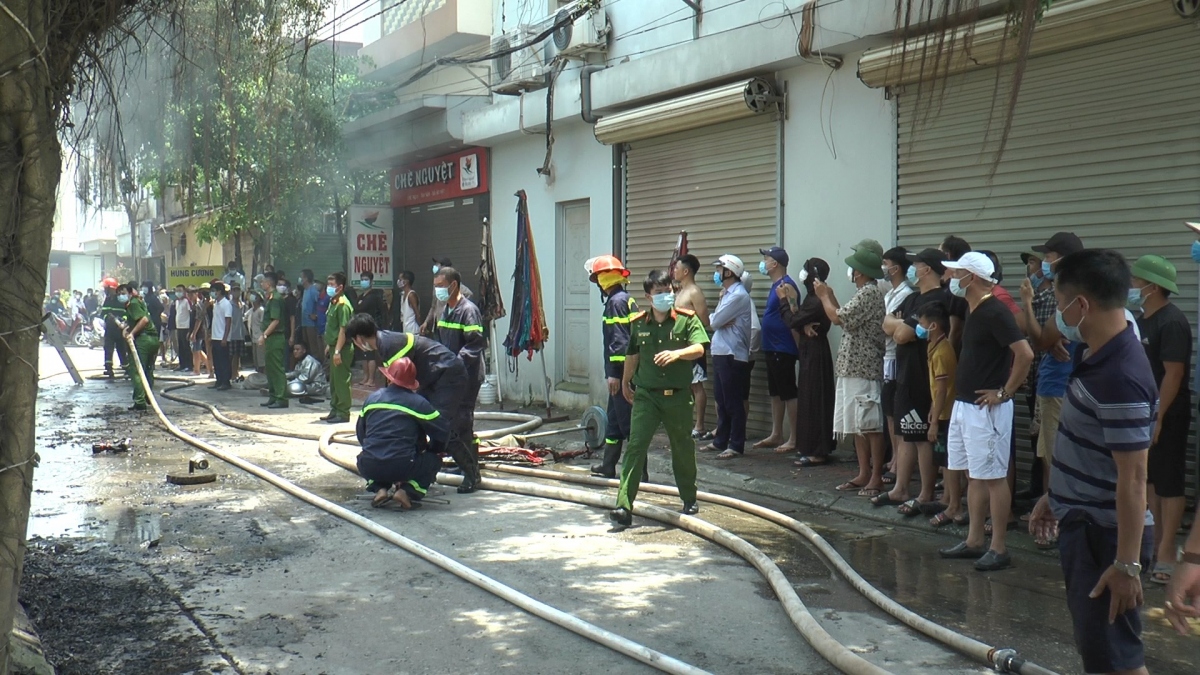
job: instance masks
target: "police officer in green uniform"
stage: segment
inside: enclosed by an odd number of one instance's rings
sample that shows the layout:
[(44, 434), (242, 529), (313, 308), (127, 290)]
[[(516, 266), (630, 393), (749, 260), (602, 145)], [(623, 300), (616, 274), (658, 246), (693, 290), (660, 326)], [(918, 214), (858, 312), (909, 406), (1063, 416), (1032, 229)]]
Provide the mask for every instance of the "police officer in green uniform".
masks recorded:
[(287, 348), (284, 298), (283, 294), (286, 289), (277, 288), (278, 278), (275, 271), (263, 273), (260, 283), (266, 302), (261, 326), (263, 331), (258, 343), (264, 348), (269, 391), (269, 401), (260, 405), (270, 408), (288, 408), (286, 372), (284, 366), (285, 352)]
[(646, 298), (653, 310), (636, 314), (630, 321), (631, 331), (622, 378), (623, 395), (632, 405), (629, 439), (623, 463), (616, 510), (610, 512), (610, 518), (620, 530), (632, 524), (632, 506), (638, 490), (650, 443), (660, 424), (665, 427), (670, 443), (674, 478), (684, 505), (681, 513), (692, 515), (698, 512), (695, 443), (691, 436), (694, 404), (690, 390), (694, 361), (703, 357), (708, 336), (700, 320), (691, 311), (675, 308), (670, 276), (656, 269), (649, 274), (643, 285)]
[(123, 332), (124, 336), (133, 337), (137, 355), (147, 378), (144, 382), (136, 367), (133, 367), (133, 396), (134, 404), (130, 410), (147, 410), (147, 390), (153, 387), (153, 382), (155, 362), (159, 347), (158, 335), (144, 301), (136, 293), (132, 285), (124, 284), (117, 288), (117, 301), (124, 305), (124, 312), (127, 322)]
[(352, 398), (351, 391), (351, 366), (353, 362), (354, 350), (353, 342), (346, 338), (345, 327), (354, 315), (354, 308), (345, 293), (346, 287), (346, 274), (340, 271), (327, 276), (327, 292), (331, 299), (327, 312), (324, 336), (326, 347), (326, 356), (331, 358), (329, 371), (331, 412), (320, 420), (331, 423), (348, 423)]

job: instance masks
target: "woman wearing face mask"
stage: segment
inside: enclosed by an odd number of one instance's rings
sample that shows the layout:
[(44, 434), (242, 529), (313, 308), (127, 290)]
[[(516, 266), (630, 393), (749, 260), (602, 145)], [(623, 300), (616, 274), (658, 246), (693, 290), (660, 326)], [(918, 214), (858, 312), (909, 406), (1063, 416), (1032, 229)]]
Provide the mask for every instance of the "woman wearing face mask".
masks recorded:
[(833, 422), (835, 395), (834, 363), (828, 337), (831, 323), (813, 287), (815, 281), (824, 282), (828, 277), (830, 266), (821, 258), (810, 258), (804, 264), (798, 279), (807, 291), (802, 302), (793, 286), (786, 284), (777, 285), (776, 294), (781, 300), (781, 317), (798, 335), (798, 354), (799, 374), (797, 392), (797, 409), (794, 433), (798, 455), (795, 465), (803, 467), (814, 466), (827, 463), (829, 454), (835, 449)]
[(858, 289), (846, 306), (840, 306), (830, 287), (818, 280), (813, 283), (814, 292), (821, 300), (826, 314), (831, 322), (842, 327), (843, 334), (835, 364), (834, 432), (839, 436), (853, 436), (859, 465), (858, 476), (838, 486), (839, 491), (857, 491), (859, 496), (874, 497), (883, 489), (884, 449), (884, 422), (881, 403), (885, 338), (882, 326), (885, 310), (884, 291), (876, 281), (883, 276), (882, 257), (870, 248), (861, 246), (846, 260), (848, 277)]
[[(386, 318), (388, 314), (388, 305), (382, 289), (373, 288), (374, 275), (371, 271), (361, 273), (359, 281), (360, 294), (356, 313), (364, 313), (372, 316), (378, 326), (386, 325)], [(365, 374), (362, 384), (372, 387), (376, 386), (377, 358), (373, 352), (359, 353), (360, 358), (365, 362), (364, 369)]]

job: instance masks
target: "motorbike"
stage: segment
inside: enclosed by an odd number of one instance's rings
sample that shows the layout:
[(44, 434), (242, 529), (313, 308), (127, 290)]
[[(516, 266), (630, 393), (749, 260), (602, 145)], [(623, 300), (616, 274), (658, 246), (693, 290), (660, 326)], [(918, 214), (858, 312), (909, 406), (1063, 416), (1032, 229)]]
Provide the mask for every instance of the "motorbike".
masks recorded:
[(76, 345), (87, 347), (91, 349), (102, 346), (104, 341), (105, 329), (104, 320), (98, 316), (93, 316), (90, 320), (81, 322), (80, 328), (73, 334), (73, 340)]

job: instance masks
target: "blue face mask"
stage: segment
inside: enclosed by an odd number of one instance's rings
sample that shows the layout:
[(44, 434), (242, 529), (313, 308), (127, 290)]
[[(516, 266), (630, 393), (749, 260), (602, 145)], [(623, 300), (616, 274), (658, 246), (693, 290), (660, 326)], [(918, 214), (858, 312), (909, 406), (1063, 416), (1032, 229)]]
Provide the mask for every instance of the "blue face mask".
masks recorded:
[(966, 297), (966, 288), (970, 286), (970, 283), (965, 287), (961, 285), (961, 281), (956, 278), (952, 278), (950, 281), (949, 287), (952, 294), (957, 297)]
[(432, 265), (432, 270), (434, 274), (438, 273), (440, 269), (440, 265), (436, 264)]
[(1191, 257), (1194, 262), (1200, 263), (1200, 240), (1193, 242), (1191, 249)]
[(917, 269), (915, 265), (911, 265), (908, 269), (906, 275), (908, 283), (912, 286), (916, 287), (918, 285), (919, 279), (918, 281)]
[(445, 302), (449, 300), (450, 296), (450, 292), (448, 288), (442, 287), (435, 287), (434, 291), (436, 299), (441, 302)]
[(713, 274), (713, 278), (714, 284), (718, 285), (722, 285), (722, 277), (720, 271), (715, 271)]
[(337, 288), (331, 285), (326, 288), (327, 293), (331, 298), (337, 294)]
[(362, 279), (360, 282), (360, 286), (364, 289), (368, 289), (371, 287), (371, 283), (373, 283), (368, 279)]
[(184, 297), (184, 293), (182, 292), (178, 292), (178, 291), (174, 293), (174, 297), (177, 299), (183, 299)]
[(761, 275), (767, 276), (769, 275), (766, 263), (765, 261), (760, 261), (758, 269)]
[(673, 308), (675, 301), (675, 294), (672, 292), (662, 293), (652, 295), (652, 304), (655, 309), (661, 312), (668, 312)]
[(1142, 294), (1142, 289), (1131, 287), (1128, 292), (1127, 299), (1127, 307), (1132, 310), (1140, 310), (1144, 303), (1145, 298)]
[[(1083, 342), (1083, 338), (1079, 329), (1086, 317), (1081, 317), (1079, 324), (1072, 326), (1067, 325), (1064, 318), (1064, 310), (1056, 310), (1056, 325), (1061, 335), (1070, 342)], [(1076, 302), (1077, 298), (1067, 305), (1067, 309)]]
[(1051, 266), (1051, 263), (1047, 261), (1043, 261), (1041, 269), (1042, 269), (1041, 276), (1046, 280), (1054, 280), (1054, 273)]
[(926, 340), (929, 335), (929, 331), (922, 325), (918, 324), (915, 328), (915, 333), (917, 338), (921, 340)]
[(1045, 278), (1041, 273), (1036, 273), (1028, 277), (1031, 284), (1035, 290), (1042, 284)]
[(116, 297), (119, 303), (124, 304), (129, 302), (130, 298), (127, 294), (120, 294)]

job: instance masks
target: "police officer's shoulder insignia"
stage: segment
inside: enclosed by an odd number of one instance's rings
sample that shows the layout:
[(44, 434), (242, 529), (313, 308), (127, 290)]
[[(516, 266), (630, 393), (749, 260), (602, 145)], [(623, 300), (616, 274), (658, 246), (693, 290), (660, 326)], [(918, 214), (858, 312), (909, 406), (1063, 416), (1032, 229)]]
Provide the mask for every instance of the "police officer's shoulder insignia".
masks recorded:
[(694, 316), (696, 315), (695, 311), (688, 309), (678, 307), (673, 310), (678, 314), (686, 316)]
[(636, 321), (641, 319), (645, 317), (647, 313), (644, 311), (639, 311), (631, 316), (630, 319), (632, 321)]

